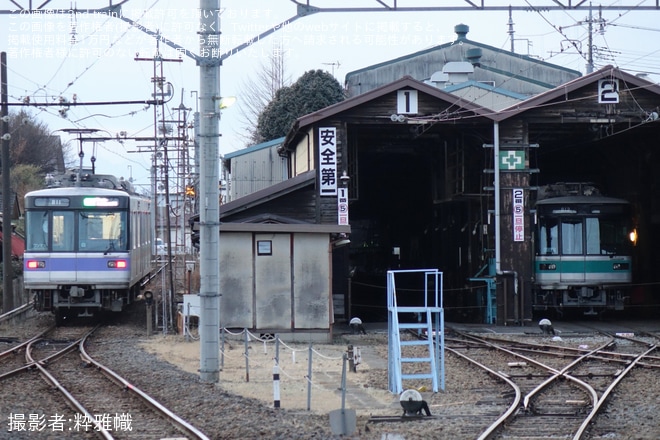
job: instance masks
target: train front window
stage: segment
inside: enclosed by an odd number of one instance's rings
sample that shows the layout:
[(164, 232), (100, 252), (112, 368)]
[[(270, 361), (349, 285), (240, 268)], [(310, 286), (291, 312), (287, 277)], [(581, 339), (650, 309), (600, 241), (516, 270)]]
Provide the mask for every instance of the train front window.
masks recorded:
[(126, 219), (126, 213), (122, 212), (100, 211), (85, 211), (79, 213), (79, 247), (80, 251), (92, 251), (96, 252), (100, 251), (107, 252), (127, 250)]
[(562, 247), (561, 252), (565, 255), (581, 255), (583, 252), (583, 239), (582, 235), (583, 227), (583, 222), (579, 219), (563, 219), (561, 226), (561, 241)]
[(26, 214), (26, 251), (47, 251), (49, 242), (50, 230), (48, 214), (48, 211), (28, 211)]
[(74, 251), (74, 213), (70, 211), (54, 211), (52, 217), (52, 251), (70, 252)]
[(627, 238), (629, 228), (626, 220), (619, 218), (611, 218), (606, 217), (602, 218), (588, 218), (586, 222), (587, 253), (593, 255), (607, 255), (624, 254), (629, 252), (629, 242)]
[(558, 221), (554, 218), (543, 218), (539, 227), (539, 238), (538, 243), (539, 249), (539, 253), (543, 255), (556, 255), (558, 252)]
[(599, 222), (599, 218), (587, 218), (585, 223), (586, 225), (586, 249), (588, 255), (599, 255), (601, 252), (601, 243)]

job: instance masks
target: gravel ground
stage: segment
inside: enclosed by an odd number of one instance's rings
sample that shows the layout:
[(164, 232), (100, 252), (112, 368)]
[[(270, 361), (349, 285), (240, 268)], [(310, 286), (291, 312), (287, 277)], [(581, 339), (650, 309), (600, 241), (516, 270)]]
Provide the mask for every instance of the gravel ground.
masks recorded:
[[(396, 397), (387, 392), (387, 370), (380, 366), (372, 368), (366, 363), (358, 368), (348, 387), (358, 384), (361, 393), (373, 397), (374, 408), (357, 408), (356, 432), (351, 436), (332, 435), (327, 408), (338, 409), (340, 403), (338, 391), (329, 389), (331, 401), (324, 406), (314, 403), (312, 412), (297, 408), (272, 408), (272, 385), (263, 384), (267, 390), (261, 398), (256, 398), (247, 384), (240, 385), (246, 370), (232, 372), (227, 368), (221, 372), (221, 383), (234, 381), (233, 385), (200, 383), (198, 374), (190, 367), (192, 361), (171, 355), (168, 360), (153, 349), (154, 341), (159, 339), (165, 345), (173, 345), (174, 336), (146, 338), (144, 325), (132, 323), (128, 316), (121, 322), (102, 328), (88, 350), (91, 355), (126, 377), (137, 386), (160, 401), (213, 439), (337, 439), (342, 438), (371, 440), (418, 439), (473, 439), (489, 424), (488, 417), (479, 416), (485, 408), (495, 415), (502, 411), (497, 402), (484, 400), (484, 392), (496, 397), (504, 390), (487, 375), (461, 360), (448, 355), (446, 359), (446, 390), (438, 393), (422, 392), (436, 418), (402, 423), (367, 423), (370, 415), (402, 415)], [(604, 419), (593, 432), (591, 439), (657, 439), (660, 432), (657, 411), (660, 406), (660, 380), (656, 370), (642, 370), (637, 379), (624, 386), (611, 400)], [(369, 348), (373, 354), (386, 358), (387, 346), (384, 335), (340, 337), (337, 350), (350, 342)], [(3, 335), (33, 334), (36, 327), (49, 319), (42, 316), (30, 320), (22, 326), (0, 329)], [(13, 406), (5, 404), (2, 408), (0, 438), (15, 439), (5, 429), (8, 411)], [(564, 343), (574, 346), (591, 342), (584, 338), (565, 339)], [(16, 408), (30, 407), (31, 402), (21, 402)], [(6, 397), (0, 389), (0, 399)], [(143, 317), (139, 309), (136, 316)]]
[[(329, 409), (339, 409), (341, 403), (338, 390), (329, 387), (325, 393), (315, 387), (312, 392), (315, 397), (311, 411), (306, 410), (305, 387), (298, 389), (297, 409), (273, 408), (272, 382), (265, 383), (255, 380), (256, 368), (251, 370), (249, 384), (244, 383), (245, 369), (232, 370), (226, 367), (220, 374), (222, 383), (213, 385), (200, 383), (198, 374), (190, 372), (190, 363), (179, 355), (167, 361), (153, 352), (153, 345), (172, 346), (172, 337), (153, 336), (150, 340), (145, 339), (143, 328), (122, 325), (104, 328), (97, 337), (104, 342), (99, 345), (95, 344), (87, 351), (96, 359), (111, 366), (119, 373), (132, 378), (135, 385), (153, 396), (214, 439), (364, 439), (443, 438), (451, 439), (474, 438), (463, 436), (464, 426), (442, 424), (440, 418), (426, 421), (399, 423), (367, 423), (371, 414), (400, 416), (402, 412), (397, 397), (387, 392), (387, 369), (368, 370), (364, 365), (353, 380), (361, 384), (360, 394), (370, 397), (377, 408), (361, 408), (357, 411), (356, 432), (351, 436), (333, 435), (329, 420)], [(470, 414), (470, 406), (483, 396), (474, 392), (474, 386), (495, 386), (486, 375), (456, 360), (448, 359), (447, 370), (469, 372), (462, 383), (454, 377), (444, 393), (423, 393), (433, 413), (442, 407), (453, 406), (454, 411), (466, 411)], [(387, 351), (386, 339), (383, 334), (362, 339), (360, 344), (376, 343), (378, 349)], [(262, 386), (261, 398), (251, 397), (255, 386)], [(298, 367), (306, 370), (306, 360), (299, 358)], [(150, 373), (136, 375), (135, 371), (144, 371), (148, 364)], [(446, 402), (445, 393), (452, 394), (452, 402)], [(314, 348), (326, 353), (326, 345)], [(345, 349), (344, 340), (335, 349)], [(283, 407), (287, 404), (283, 393)], [(225, 391), (228, 386), (233, 393)], [(476, 425), (473, 432), (480, 431)], [(143, 348), (135, 351), (131, 347)], [(286, 368), (291, 373), (292, 367)]]

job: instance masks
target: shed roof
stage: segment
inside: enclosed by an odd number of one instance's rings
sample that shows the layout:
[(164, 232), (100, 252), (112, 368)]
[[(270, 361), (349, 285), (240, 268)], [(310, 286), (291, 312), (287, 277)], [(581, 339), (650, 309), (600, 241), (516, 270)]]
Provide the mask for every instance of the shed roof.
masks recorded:
[(601, 79), (618, 79), (622, 81), (627, 85), (626, 89), (636, 88), (645, 90), (660, 95), (660, 86), (645, 79), (628, 73), (614, 66), (608, 65), (596, 71), (561, 85), (553, 89), (501, 110), (497, 114), (492, 115), (492, 119), (498, 121), (502, 121), (520, 114), (524, 112), (538, 107), (562, 97), (567, 97), (569, 93), (573, 92), (586, 86), (592, 85)]
[(236, 199), (225, 204), (220, 205), (220, 218), (226, 217), (249, 209), (250, 208), (290, 193), (304, 187), (315, 184), (316, 172), (314, 169), (277, 184)]
[(345, 111), (372, 101), (385, 95), (394, 92), (403, 88), (410, 88), (438, 99), (458, 109), (466, 110), (488, 119), (492, 119), (493, 112), (489, 109), (478, 105), (446, 92), (438, 88), (415, 79), (409, 76), (405, 76), (398, 80), (324, 108), (315, 112), (305, 115), (297, 119), (292, 128), (288, 133), (282, 145), (282, 149), (286, 149), (291, 142), (299, 135), (300, 131), (315, 123), (319, 122), (339, 114)]
[[(351, 96), (363, 93), (407, 75), (421, 81), (428, 80), (433, 77), (440, 82), (457, 83), (463, 75), (478, 81), (494, 81), (496, 85), (529, 97), (581, 76), (581, 72), (543, 61), (537, 58), (470, 40), (466, 36), (469, 31), (469, 25), (459, 24), (453, 28), (457, 35), (456, 40), (350, 72), (345, 76), (345, 86)], [(458, 77), (452, 78), (456, 74), (449, 71), (458, 66)]]
[(273, 140), (260, 143), (244, 148), (238, 150), (224, 155), (223, 159), (226, 160), (230, 159), (244, 155), (280, 144), (284, 141), (285, 137), (281, 137)]
[[(419, 56), (435, 52), (439, 52), (444, 49), (449, 48), (458, 43), (465, 43), (504, 55), (515, 58), (521, 59), (540, 66), (559, 70), (573, 74), (581, 75), (581, 72), (558, 65), (549, 63), (533, 57), (516, 53), (465, 38), (458, 37), (456, 41), (446, 43), (419, 51), (396, 58), (355, 70), (346, 74), (346, 83), (352, 76), (378, 68), (404, 61), (410, 61)], [(509, 73), (509, 75), (525, 79), (519, 72), (514, 73)]]

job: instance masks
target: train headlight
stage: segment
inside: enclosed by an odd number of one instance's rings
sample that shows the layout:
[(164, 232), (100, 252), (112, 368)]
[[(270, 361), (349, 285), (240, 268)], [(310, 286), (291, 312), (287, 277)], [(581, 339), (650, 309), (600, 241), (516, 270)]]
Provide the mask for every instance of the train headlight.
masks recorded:
[(106, 263), (108, 268), (119, 269), (124, 269), (128, 267), (127, 261), (125, 260), (110, 260)]
[(613, 263), (612, 269), (616, 271), (619, 270), (629, 270), (630, 266), (629, 263)]
[(44, 261), (32, 260), (28, 260), (26, 263), (26, 267), (29, 269), (42, 269), (46, 267), (46, 262)]
[(629, 234), (629, 238), (631, 243), (636, 244), (637, 240), (637, 233), (636, 229), (633, 229)]
[(540, 263), (539, 265), (539, 269), (541, 270), (554, 271), (558, 268), (557, 267), (555, 263)]

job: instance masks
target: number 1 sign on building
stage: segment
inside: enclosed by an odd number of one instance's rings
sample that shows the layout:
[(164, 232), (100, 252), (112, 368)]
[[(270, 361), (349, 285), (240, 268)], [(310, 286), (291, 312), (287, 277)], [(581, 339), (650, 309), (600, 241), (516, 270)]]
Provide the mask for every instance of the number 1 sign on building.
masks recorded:
[(513, 234), (514, 242), (520, 242), (524, 241), (524, 190), (521, 188), (513, 188)]

